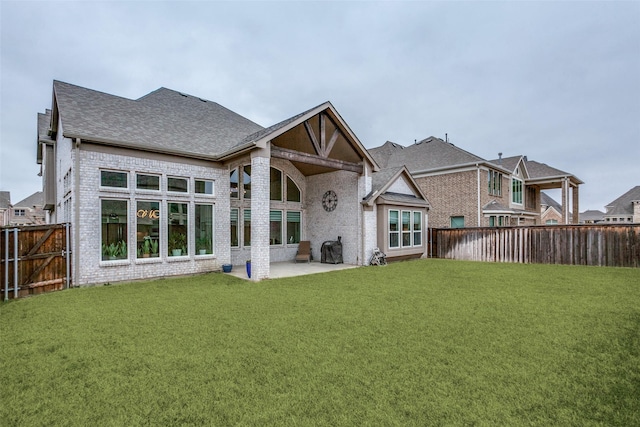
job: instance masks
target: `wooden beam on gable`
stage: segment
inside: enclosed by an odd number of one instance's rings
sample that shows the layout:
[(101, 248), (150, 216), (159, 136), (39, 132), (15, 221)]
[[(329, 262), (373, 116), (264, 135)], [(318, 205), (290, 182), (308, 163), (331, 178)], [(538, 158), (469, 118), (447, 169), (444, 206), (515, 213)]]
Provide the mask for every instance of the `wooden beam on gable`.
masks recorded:
[(303, 122), (308, 135), (312, 143), (315, 150), (318, 155), (323, 155), (323, 153), (322, 149), (312, 128), (308, 120)]
[(272, 157), (285, 159), (293, 162), (297, 162), (336, 169), (339, 170), (345, 170), (359, 173), (363, 173), (363, 165), (336, 159), (327, 158), (275, 146), (271, 146), (271, 155)]

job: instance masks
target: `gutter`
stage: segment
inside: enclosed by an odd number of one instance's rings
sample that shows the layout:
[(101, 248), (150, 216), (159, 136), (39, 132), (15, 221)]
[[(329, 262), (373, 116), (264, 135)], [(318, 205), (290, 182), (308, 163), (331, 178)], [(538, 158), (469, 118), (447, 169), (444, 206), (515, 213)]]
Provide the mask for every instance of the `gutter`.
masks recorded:
[(73, 249), (71, 256), (74, 256), (73, 267), (74, 272), (71, 283), (79, 281), (79, 261), (80, 247), (79, 249), (80, 241), (80, 203), (81, 199), (80, 194), (80, 172), (79, 168), (80, 162), (80, 151), (81, 139), (76, 137), (74, 145), (75, 151), (74, 181), (75, 187), (74, 196), (76, 200), (74, 201), (75, 213), (74, 212), (75, 220)]

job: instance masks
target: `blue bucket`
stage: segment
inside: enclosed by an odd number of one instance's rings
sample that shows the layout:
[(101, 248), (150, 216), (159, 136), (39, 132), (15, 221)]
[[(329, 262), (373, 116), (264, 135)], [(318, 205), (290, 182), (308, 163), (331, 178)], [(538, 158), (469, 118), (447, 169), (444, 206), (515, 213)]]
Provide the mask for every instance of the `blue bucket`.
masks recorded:
[(223, 272), (228, 273), (232, 271), (232, 264), (223, 264), (222, 266)]

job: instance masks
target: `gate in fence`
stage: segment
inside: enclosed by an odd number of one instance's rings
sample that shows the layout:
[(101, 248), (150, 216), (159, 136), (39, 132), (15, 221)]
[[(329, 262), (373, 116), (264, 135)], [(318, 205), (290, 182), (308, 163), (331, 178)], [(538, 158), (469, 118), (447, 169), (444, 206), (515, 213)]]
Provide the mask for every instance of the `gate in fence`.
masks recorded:
[(0, 230), (0, 271), (1, 295), (4, 300), (35, 294), (68, 288), (71, 284), (70, 224), (61, 224), (37, 226), (7, 227)]

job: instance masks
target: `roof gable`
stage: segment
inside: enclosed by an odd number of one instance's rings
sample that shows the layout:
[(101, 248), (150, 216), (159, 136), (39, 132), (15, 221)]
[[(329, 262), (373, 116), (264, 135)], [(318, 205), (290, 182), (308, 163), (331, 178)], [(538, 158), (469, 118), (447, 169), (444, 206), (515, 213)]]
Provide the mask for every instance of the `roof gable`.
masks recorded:
[(383, 169), (372, 174), (372, 187), (371, 191), (363, 200), (364, 204), (371, 206), (381, 197), (389, 201), (400, 202), (430, 207), (430, 203), (405, 166)]

